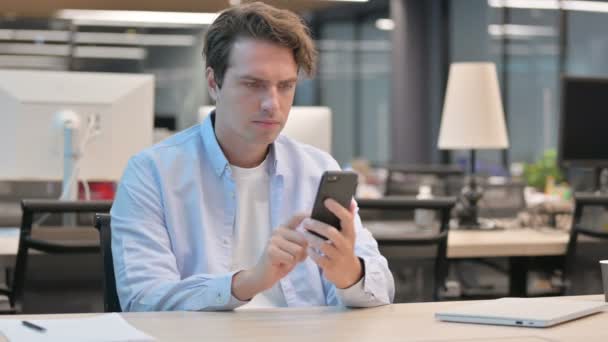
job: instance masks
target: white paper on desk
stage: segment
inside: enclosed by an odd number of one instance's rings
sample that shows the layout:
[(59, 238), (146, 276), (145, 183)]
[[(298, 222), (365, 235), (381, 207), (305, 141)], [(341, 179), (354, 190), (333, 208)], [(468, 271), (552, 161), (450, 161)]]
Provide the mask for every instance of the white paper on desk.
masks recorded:
[(41, 319), (28, 319), (28, 321), (40, 326), (46, 328), (46, 332), (39, 332), (23, 325), (21, 319), (0, 319), (0, 330), (4, 336), (11, 342), (18, 341), (36, 342), (61, 341), (65, 342), (76, 341), (111, 341), (115, 342), (128, 341), (154, 341), (154, 338), (147, 335), (132, 326), (116, 313), (109, 314), (102, 314), (89, 317), (75, 318)]

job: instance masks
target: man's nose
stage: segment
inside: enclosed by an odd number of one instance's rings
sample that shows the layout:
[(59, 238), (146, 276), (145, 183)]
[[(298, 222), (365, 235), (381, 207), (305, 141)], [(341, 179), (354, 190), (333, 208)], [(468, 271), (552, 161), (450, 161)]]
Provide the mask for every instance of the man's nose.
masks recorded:
[(279, 95), (277, 90), (276, 87), (269, 87), (269, 89), (265, 94), (261, 104), (262, 108), (262, 111), (266, 112), (271, 114), (276, 112), (279, 106)]

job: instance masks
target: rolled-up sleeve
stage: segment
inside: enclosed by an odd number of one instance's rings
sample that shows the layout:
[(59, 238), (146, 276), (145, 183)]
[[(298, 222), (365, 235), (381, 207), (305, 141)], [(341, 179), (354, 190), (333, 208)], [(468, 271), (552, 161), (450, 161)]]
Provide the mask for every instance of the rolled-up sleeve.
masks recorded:
[(246, 303), (235, 298), (231, 293), (232, 278), (235, 272), (228, 272), (224, 274), (197, 274), (181, 279), (165, 223), (160, 178), (155, 172), (154, 163), (144, 155), (138, 155), (130, 160), (118, 188), (111, 214), (112, 238), (112, 248), (118, 297), (123, 311), (208, 310), (230, 310)]
[(395, 288), (393, 276), (388, 267), (387, 260), (380, 254), (377, 243), (368, 230), (363, 227), (358, 213), (355, 219), (356, 232), (355, 253), (363, 263), (364, 271), (364, 275), (361, 280), (350, 287), (345, 289), (338, 289), (323, 277), (327, 303), (330, 305), (342, 305), (352, 307), (370, 307), (391, 304), (394, 298)]

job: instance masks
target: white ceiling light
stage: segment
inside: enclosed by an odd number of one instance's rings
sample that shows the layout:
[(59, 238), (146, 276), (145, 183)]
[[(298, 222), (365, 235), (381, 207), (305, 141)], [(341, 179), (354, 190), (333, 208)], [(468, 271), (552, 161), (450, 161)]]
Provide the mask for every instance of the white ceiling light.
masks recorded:
[(522, 25), (507, 24), (505, 25), (488, 25), (488, 33), (493, 36), (523, 37), (552, 37), (557, 35), (556, 30), (553, 28), (548, 26)]
[(199, 26), (208, 25), (212, 23), (218, 15), (217, 13), (172, 12), (142, 11), (95, 10), (83, 10), (65, 9), (56, 12), (55, 17), (62, 19), (68, 19), (74, 21), (75, 25), (104, 26), (122, 26), (126, 25), (139, 26), (159, 26), (168, 27)]
[(488, 0), (488, 4), (490, 7), (499, 8), (503, 7), (514, 8), (539, 9), (559, 9), (559, 0)]
[(557, 0), (487, 0), (488, 6), (496, 8), (508, 7), (509, 8), (534, 9), (550, 9), (555, 10), (560, 9), (560, 5), (564, 10), (594, 12), (608, 12), (608, 2), (590, 1), (568, 0), (559, 1)]
[(127, 33), (92, 32), (91, 32), (77, 32), (74, 39), (76, 43), (87, 44), (105, 44), (128, 45), (159, 46), (190, 46), (195, 44), (196, 37), (192, 35), (164, 34), (149, 34)]
[(35, 55), (58, 56), (70, 56), (70, 46), (67, 44), (47, 44), (25, 43), (0, 43), (0, 54), (6, 54), (17, 55), (21, 54), (26, 55)]
[(107, 59), (117, 59), (140, 60), (145, 59), (147, 55), (146, 49), (134, 47), (107, 47), (85, 46), (76, 46), (74, 50), (74, 57), (80, 58)]
[(600, 12), (604, 12), (604, 13), (608, 12), (608, 3), (604, 2), (588, 1), (564, 1), (563, 8), (567, 10), (577, 11)]
[(16, 29), (0, 29), (0, 39), (7, 40), (30, 40), (40, 42), (65, 42), (69, 40), (70, 31), (50, 30), (38, 30)]
[(381, 19), (377, 19), (375, 23), (376, 28), (380, 30), (393, 30), (395, 25), (392, 19), (384, 18), (379, 18)]

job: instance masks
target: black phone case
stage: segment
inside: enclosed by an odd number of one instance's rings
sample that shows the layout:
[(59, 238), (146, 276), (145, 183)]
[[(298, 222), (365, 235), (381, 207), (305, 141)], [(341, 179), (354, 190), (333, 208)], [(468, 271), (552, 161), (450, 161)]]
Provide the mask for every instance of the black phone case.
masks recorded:
[[(325, 223), (334, 227), (339, 230), (341, 229), (340, 224), (340, 220), (331, 212), (326, 208), (323, 202), (328, 198), (332, 198), (345, 208), (349, 209), (351, 201), (355, 194), (358, 177), (356, 173), (348, 171), (326, 171), (323, 175), (320, 182), (313, 208), (311, 218)], [(311, 232), (318, 236), (318, 234)]]

